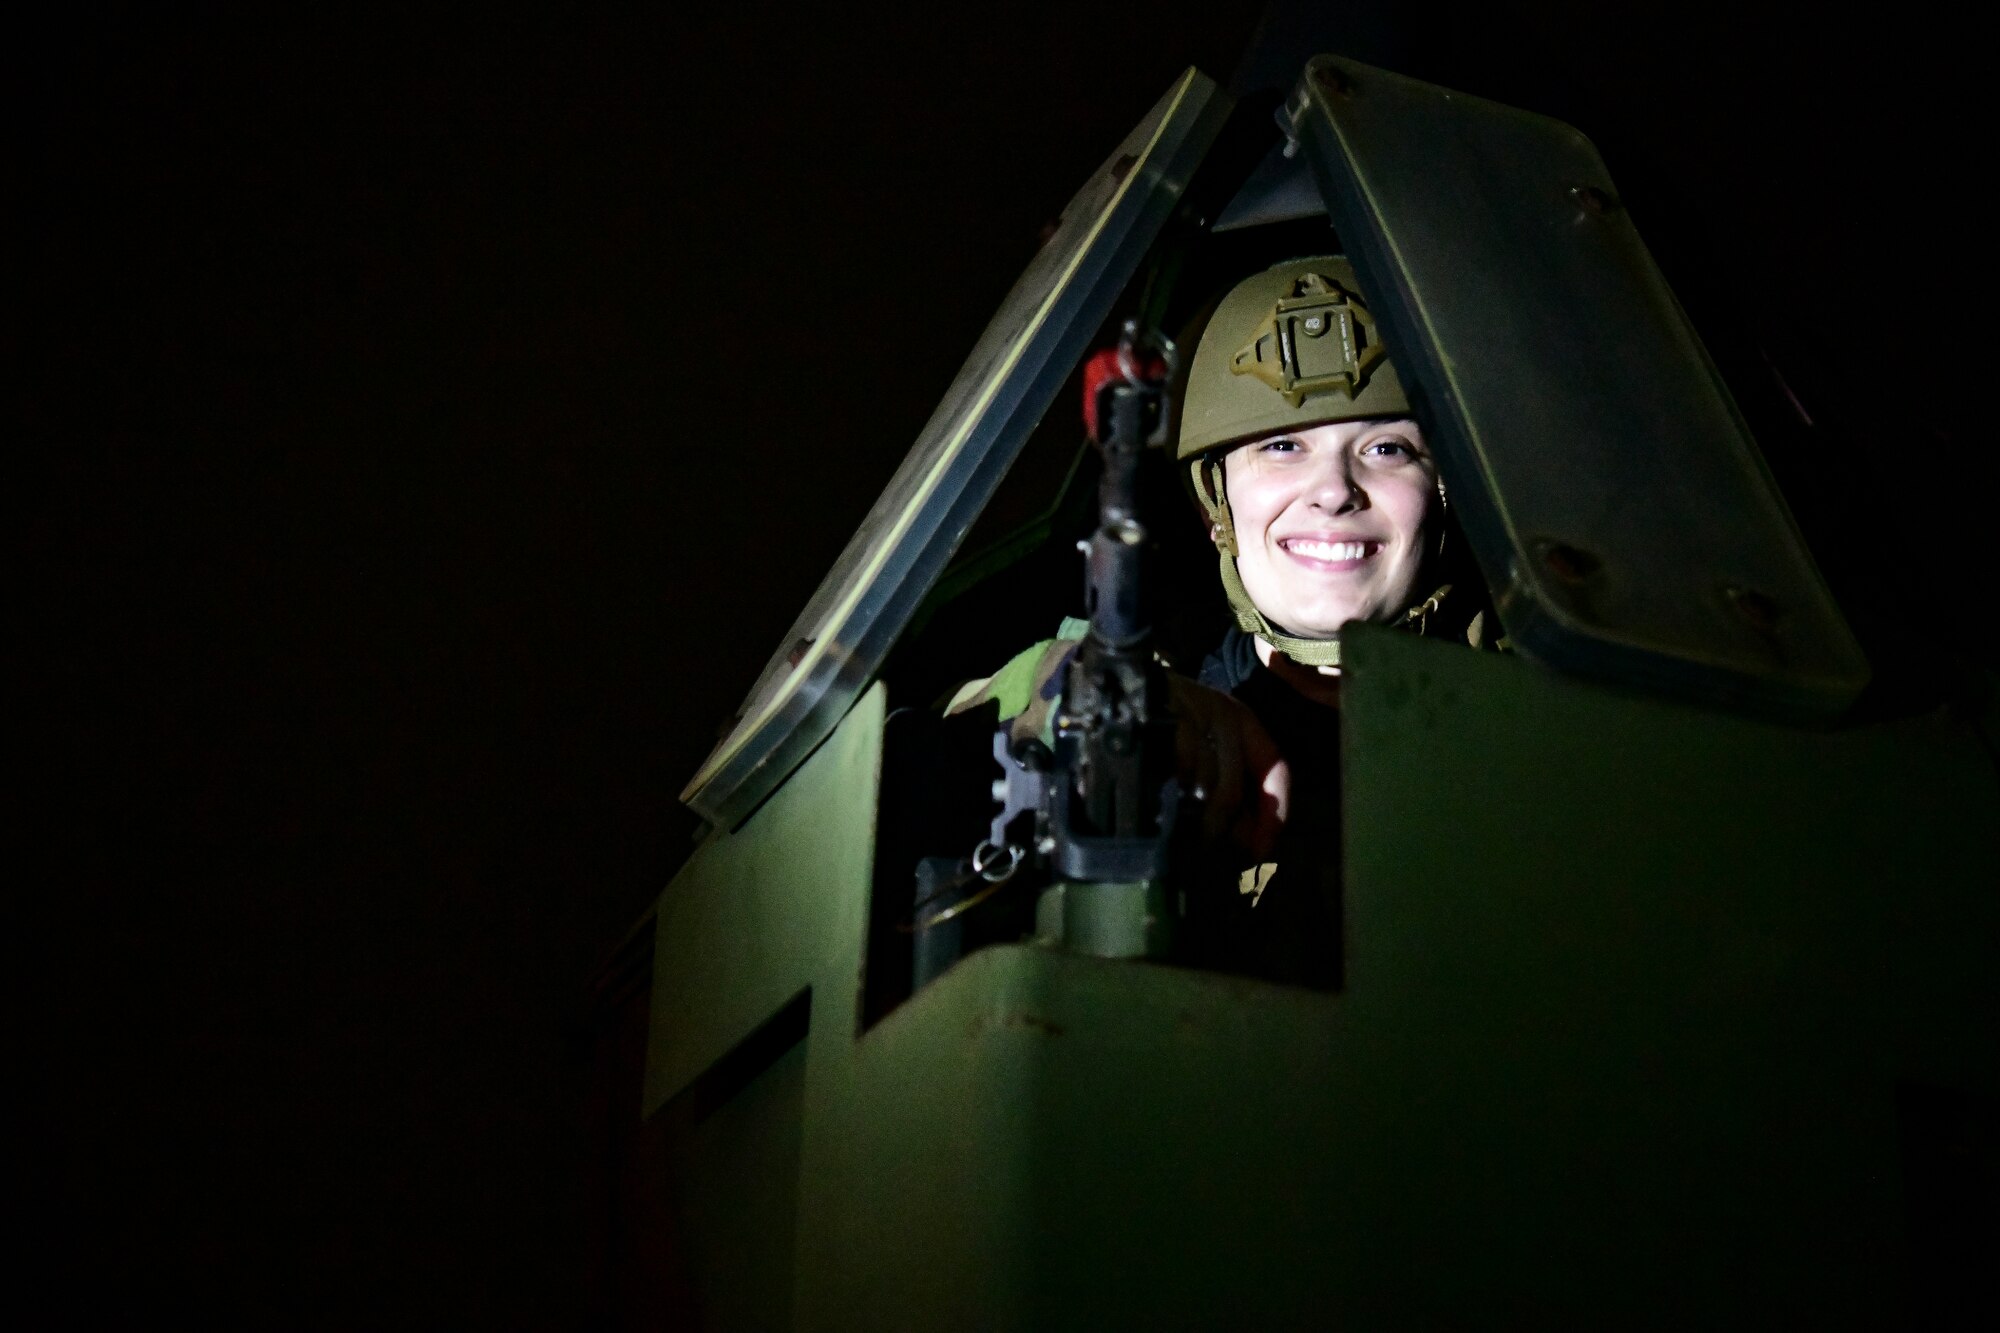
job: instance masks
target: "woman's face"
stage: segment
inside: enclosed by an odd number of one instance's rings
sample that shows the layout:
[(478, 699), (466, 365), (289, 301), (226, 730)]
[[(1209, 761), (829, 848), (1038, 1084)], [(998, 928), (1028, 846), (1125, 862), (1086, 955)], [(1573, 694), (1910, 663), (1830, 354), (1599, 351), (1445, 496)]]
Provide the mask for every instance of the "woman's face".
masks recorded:
[(1389, 622), (1400, 616), (1415, 600), (1438, 497), (1435, 466), (1414, 421), (1399, 419), (1330, 424), (1256, 439), (1235, 447), (1224, 459), (1224, 482), (1238, 542), (1238, 569), (1248, 597), (1275, 627), (1299, 637), (1330, 638), (1348, 621)]

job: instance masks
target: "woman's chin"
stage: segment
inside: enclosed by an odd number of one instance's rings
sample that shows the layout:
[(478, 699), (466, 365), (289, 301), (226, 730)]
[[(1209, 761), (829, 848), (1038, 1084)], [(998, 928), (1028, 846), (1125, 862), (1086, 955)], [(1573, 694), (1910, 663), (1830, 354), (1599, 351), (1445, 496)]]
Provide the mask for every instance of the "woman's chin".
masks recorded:
[(1293, 620), (1270, 617), (1267, 612), (1267, 618), (1288, 637), (1311, 640), (1333, 640), (1338, 638), (1342, 627), (1358, 617), (1349, 615), (1336, 619), (1329, 617), (1299, 617)]
[(1294, 636), (1315, 639), (1336, 639), (1344, 627), (1357, 620), (1365, 621), (1373, 618), (1371, 606), (1350, 598), (1319, 600), (1289, 608), (1294, 618), (1283, 622), (1289, 625)]

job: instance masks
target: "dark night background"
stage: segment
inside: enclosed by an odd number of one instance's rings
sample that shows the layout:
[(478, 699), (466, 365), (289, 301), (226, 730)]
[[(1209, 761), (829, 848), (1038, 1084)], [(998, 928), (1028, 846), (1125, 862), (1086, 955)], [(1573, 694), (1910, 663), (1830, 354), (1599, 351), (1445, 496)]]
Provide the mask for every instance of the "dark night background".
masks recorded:
[[(349, 16), (76, 7), (8, 55), (16, 157), (10, 346), (28, 417), (16, 432), (21, 768), (23, 1034), (29, 1129), (17, 1135), (44, 1326), (105, 1314), (190, 1312), (227, 1326), (589, 1327), (593, 1190), (579, 1072), (584, 983), (684, 857), (694, 825), (675, 796), (889, 473), (1063, 202), (1188, 62), (1227, 78), (1257, 18), (1255, 8), (1178, 3), (932, 10), (924, 20), (760, 14)], [(1989, 290), (1963, 155), (1977, 150), (1969, 33), (1901, 17), (1883, 30), (1668, 7), (1403, 5), (1354, 10), (1353, 55), (1569, 119), (1595, 138), (1647, 236), (1742, 398), (1771, 398), (1775, 362), (1816, 424), (1767, 447), (1835, 584), (1888, 644), (1911, 624), (1949, 648), (1990, 655), (1992, 631), (1958, 606), (1989, 570), (1969, 408), (1976, 343), (1960, 311)], [(1934, 577), (1854, 549), (1864, 541), (1919, 555)]]

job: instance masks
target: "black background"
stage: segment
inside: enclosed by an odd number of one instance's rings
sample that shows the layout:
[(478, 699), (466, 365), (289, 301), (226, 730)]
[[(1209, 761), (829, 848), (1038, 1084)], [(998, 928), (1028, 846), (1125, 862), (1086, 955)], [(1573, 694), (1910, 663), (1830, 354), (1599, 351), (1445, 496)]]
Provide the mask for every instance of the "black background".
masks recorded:
[[(892, 17), (507, 15), (493, 8), (413, 19), (78, 8), (10, 54), (16, 161), (10, 343), (27, 413), (17, 437), (22, 754), (22, 1041), (30, 1129), (17, 1139), (38, 1241), (30, 1254), (55, 1323), (99, 1313), (186, 1310), (225, 1324), (565, 1327), (587, 1324), (590, 1216), (575, 1029), (583, 982), (685, 855), (694, 825), (675, 796), (919, 428), (1051, 217), (1186, 63), (1228, 76), (1258, 17), (1252, 9), (1183, 4), (1008, 7)], [(1891, 25), (1586, 5), (1352, 7), (1351, 54), (1569, 119), (1597, 140), (1638, 221), (1743, 399), (1772, 398), (1776, 364), (1815, 424), (1768, 447), (1831, 579), (1875, 618), (1984, 654), (1984, 463), (1971, 440), (1971, 400), (1985, 345), (1964, 308), (1985, 299), (1969, 34), (1904, 16)]]

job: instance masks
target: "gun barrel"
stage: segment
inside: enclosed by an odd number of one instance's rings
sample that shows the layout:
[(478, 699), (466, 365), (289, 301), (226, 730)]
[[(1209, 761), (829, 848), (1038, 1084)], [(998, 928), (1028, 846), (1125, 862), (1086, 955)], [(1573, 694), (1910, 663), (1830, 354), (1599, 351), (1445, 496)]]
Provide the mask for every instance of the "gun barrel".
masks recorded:
[(1148, 533), (1138, 522), (1129, 519), (1100, 526), (1090, 541), (1087, 560), (1086, 601), (1092, 635), (1108, 648), (1128, 653), (1143, 650), (1152, 632), (1147, 552)]

